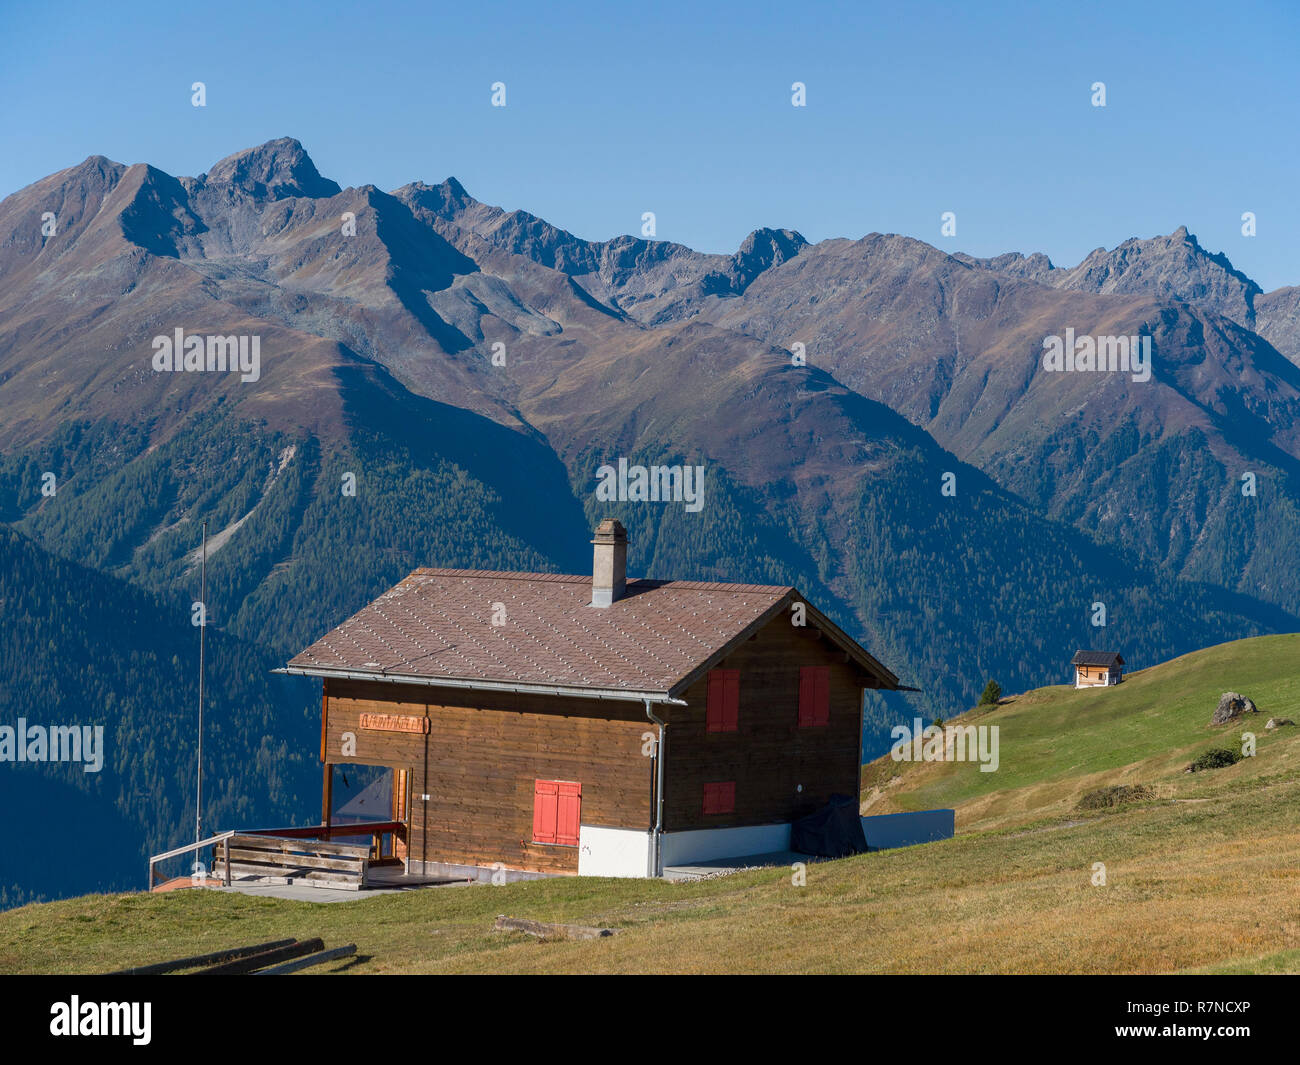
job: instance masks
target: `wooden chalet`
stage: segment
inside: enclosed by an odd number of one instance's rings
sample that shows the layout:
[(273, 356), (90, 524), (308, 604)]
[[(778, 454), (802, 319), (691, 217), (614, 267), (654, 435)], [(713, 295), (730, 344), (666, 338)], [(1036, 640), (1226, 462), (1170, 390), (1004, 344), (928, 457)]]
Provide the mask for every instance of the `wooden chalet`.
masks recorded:
[(476, 876), (571, 874), (655, 877), (668, 865), (788, 849), (791, 821), (823, 807), (834, 793), (858, 797), (864, 689), (899, 689), (899, 679), (790, 587), (625, 578), (627, 535), (618, 521), (605, 520), (595, 532), (593, 576), (420, 569), (292, 659), (282, 672), (322, 678), (323, 827), (329, 836), (334, 767), (349, 763), (391, 768), (396, 851), (410, 874)]
[(1077, 650), (1072, 660), (1075, 673), (1075, 689), (1102, 686), (1109, 686), (1121, 683), (1123, 679), (1124, 660), (1120, 653), (1108, 651)]

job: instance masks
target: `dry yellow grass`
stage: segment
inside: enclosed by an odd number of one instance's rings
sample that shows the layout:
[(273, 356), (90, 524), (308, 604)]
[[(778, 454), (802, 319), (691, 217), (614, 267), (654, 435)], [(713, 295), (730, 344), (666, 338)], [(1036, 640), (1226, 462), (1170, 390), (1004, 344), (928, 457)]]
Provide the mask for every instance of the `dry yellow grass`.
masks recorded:
[[(567, 879), (508, 886), (440, 889), (331, 905), (282, 902), (194, 890), (151, 896), (95, 896), (0, 913), (0, 970), (7, 972), (89, 972), (282, 936), (323, 936), (329, 945), (356, 941), (363, 959), (337, 967), (349, 972), (858, 972), (1143, 973), (1206, 967), (1300, 971), (1300, 837), (1294, 819), (1300, 784), (1289, 780), (1198, 804), (1163, 802), (1099, 815), (1079, 825), (1050, 821), (1027, 828), (968, 834), (951, 841), (810, 866), (805, 887), (793, 886), (789, 870), (757, 872), (692, 885)], [(621, 928), (614, 938), (585, 942), (546, 942), (489, 931), (496, 913)], [(1106, 885), (1093, 884), (1096, 862), (1105, 863)]]

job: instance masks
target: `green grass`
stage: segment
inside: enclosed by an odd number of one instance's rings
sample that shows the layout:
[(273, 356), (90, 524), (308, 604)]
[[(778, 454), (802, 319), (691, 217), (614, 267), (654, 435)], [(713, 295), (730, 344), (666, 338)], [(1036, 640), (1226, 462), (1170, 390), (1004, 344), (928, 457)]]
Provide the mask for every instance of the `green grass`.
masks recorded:
[[(1000, 768), (985, 774), (973, 763), (905, 763), (885, 757), (864, 768), (864, 797), (876, 786), (882, 790), (870, 813), (954, 806), (965, 825), (1000, 824), (1071, 808), (1086, 791), (1110, 784), (1176, 782), (1182, 790), (1182, 770), (1197, 756), (1214, 747), (1239, 747), (1244, 730), (1255, 732), (1261, 756), (1275, 744), (1286, 743), (1292, 729), (1264, 732), (1269, 716), (1300, 718), (1300, 633), (1247, 639), (1206, 649), (1131, 675), (1117, 687), (1077, 691), (1067, 686), (1043, 688), (1007, 699), (1000, 707), (974, 710), (949, 723), (999, 726)], [(1222, 692), (1240, 690), (1254, 699), (1261, 712), (1222, 727), (1208, 724)], [(1215, 774), (1210, 773), (1185, 789), (1192, 795)], [(1269, 761), (1261, 758), (1252, 767), (1264, 772)]]
[[(956, 805), (961, 829), (954, 840), (808, 866), (806, 886), (795, 886), (788, 868), (753, 872), (692, 884), (565, 878), (508, 885), (432, 889), (331, 904), (291, 902), (197, 890), (78, 898), (0, 913), (0, 972), (98, 972), (278, 938), (321, 936), (329, 947), (355, 941), (359, 957), (323, 967), (324, 972), (374, 973), (605, 972), (1089, 972), (1300, 973), (1300, 840), (1294, 812), (1300, 804), (1300, 728), (1264, 734), (1268, 714), (1296, 717), (1300, 639), (1265, 637), (1211, 649), (1148, 671), (1107, 692), (1043, 689), (979, 716), (1004, 727), (999, 772), (979, 775), (974, 766), (892, 765), (878, 806)], [(1228, 768), (1189, 775), (1180, 772), (1192, 754), (1240, 734), (1241, 725), (1212, 730), (1207, 724), (1220, 692), (1242, 690), (1260, 704), (1258, 754)], [(490, 930), (497, 913), (518, 917), (618, 928), (615, 937), (585, 942), (548, 942)], [(1118, 782), (1151, 785), (1154, 799), (1080, 813), (1076, 798), (1096, 787)], [(1105, 866), (1106, 884), (1094, 884), (1098, 862)]]

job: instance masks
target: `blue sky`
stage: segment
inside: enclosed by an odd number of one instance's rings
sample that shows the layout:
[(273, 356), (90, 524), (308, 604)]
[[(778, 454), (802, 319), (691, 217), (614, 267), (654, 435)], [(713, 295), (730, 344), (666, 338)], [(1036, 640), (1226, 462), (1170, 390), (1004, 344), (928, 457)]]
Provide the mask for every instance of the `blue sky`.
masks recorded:
[[(374, 184), (385, 189), (455, 175), (481, 201), (526, 209), (589, 239), (640, 231), (642, 212), (655, 211), (658, 236), (708, 251), (731, 251), (758, 226), (795, 228), (811, 240), (894, 231), (976, 255), (1043, 250), (1059, 265), (1073, 265), (1095, 247), (1188, 226), (1211, 251), (1221, 251), (1266, 289), (1300, 283), (1297, 118), (1300, 5), (1292, 3), (912, 4), (739, 3), (631, 4), (394, 3), (355, 9), (343, 4), (16, 3), (0, 0), (0, 197), (95, 153), (193, 176), (231, 152), (286, 134), (300, 139), (322, 172), (345, 185)], [(207, 108), (190, 106), (190, 85), (207, 83)], [(943, 211), (957, 213), (956, 238), (939, 235)], [(506, 82), (507, 107), (490, 106), (490, 85)], [(807, 84), (807, 107), (790, 106), (794, 81)], [(1240, 217), (1255, 211), (1259, 235), (1242, 237)], [(1107, 107), (1090, 105), (1094, 81), (1106, 82)]]

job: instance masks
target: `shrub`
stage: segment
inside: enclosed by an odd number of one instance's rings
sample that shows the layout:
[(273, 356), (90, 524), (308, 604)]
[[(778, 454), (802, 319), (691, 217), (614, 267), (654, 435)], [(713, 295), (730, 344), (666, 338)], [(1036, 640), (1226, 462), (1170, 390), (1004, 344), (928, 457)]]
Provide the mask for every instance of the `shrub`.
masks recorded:
[(979, 699), (978, 706), (992, 705), (996, 705), (1001, 699), (1002, 690), (999, 684), (993, 680), (989, 680)]
[(1224, 748), (1215, 748), (1204, 753), (1197, 758), (1187, 767), (1186, 772), (1195, 772), (1229, 766), (1234, 764), (1240, 760), (1242, 756), (1235, 750)]

